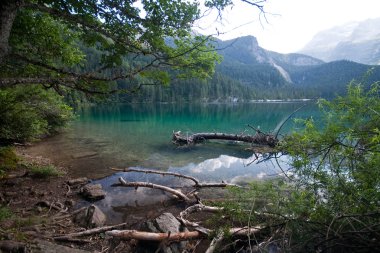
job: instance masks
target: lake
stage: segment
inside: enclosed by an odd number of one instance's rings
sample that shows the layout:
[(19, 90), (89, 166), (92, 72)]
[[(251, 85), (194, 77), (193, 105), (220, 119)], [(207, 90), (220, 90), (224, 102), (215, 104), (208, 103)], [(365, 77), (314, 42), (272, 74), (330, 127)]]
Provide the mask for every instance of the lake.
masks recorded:
[[(186, 170), (189, 166), (210, 163), (209, 159), (221, 158), (221, 163), (240, 162), (248, 163), (253, 152), (245, 150), (246, 144), (239, 144), (228, 142), (214, 142), (188, 147), (177, 147), (171, 143), (172, 131), (181, 131), (183, 135), (199, 132), (220, 132), (240, 134), (255, 134), (254, 130), (246, 125), (250, 124), (264, 132), (271, 132), (293, 112), (304, 104), (298, 103), (245, 103), (243, 104), (120, 104), (82, 108), (77, 111), (78, 118), (65, 133), (51, 138), (44, 142), (45, 150), (42, 150), (62, 165), (70, 168), (70, 173), (75, 176), (87, 176), (91, 178), (100, 178), (112, 173), (111, 167), (129, 167), (133, 166), (166, 170), (171, 169)], [(315, 116), (317, 112), (316, 106), (310, 103), (294, 115), (294, 117), (306, 117)], [(287, 133), (294, 128), (293, 120), (289, 120), (281, 130), (281, 134)]]
[[(130, 181), (147, 181), (177, 187), (190, 183), (182, 180), (154, 175), (148, 175), (140, 173), (126, 173), (122, 172), (115, 174), (111, 167), (123, 168), (132, 167), (155, 169), (182, 173), (193, 176), (203, 181), (223, 181), (240, 184), (253, 180), (262, 179), (278, 176), (281, 171), (276, 163), (271, 159), (263, 161), (265, 157), (259, 156), (259, 162), (253, 161), (256, 157), (252, 152), (246, 149), (250, 145), (238, 143), (215, 141), (188, 147), (178, 147), (171, 142), (172, 131), (181, 131), (183, 135), (199, 132), (220, 132), (240, 134), (254, 134), (255, 132), (248, 124), (265, 132), (272, 132), (297, 109), (303, 105), (302, 103), (238, 103), (234, 104), (120, 104), (82, 108), (77, 111), (78, 118), (65, 133), (48, 139), (32, 147), (31, 151), (36, 155), (46, 155), (57, 164), (68, 168), (71, 176), (76, 177), (85, 176), (95, 179), (94, 183), (101, 183), (107, 191), (107, 198), (97, 203), (115, 222), (120, 220), (121, 215), (125, 215), (125, 207), (131, 207), (135, 208), (150, 205), (167, 200), (168, 196), (154, 190), (140, 188), (136, 190), (109, 186), (117, 182), (119, 175)], [(317, 117), (317, 109), (316, 105), (310, 102), (293, 116), (297, 118)], [(289, 120), (280, 131), (281, 135), (296, 130), (293, 120)], [(287, 168), (287, 156), (282, 156), (278, 161), (283, 168)]]

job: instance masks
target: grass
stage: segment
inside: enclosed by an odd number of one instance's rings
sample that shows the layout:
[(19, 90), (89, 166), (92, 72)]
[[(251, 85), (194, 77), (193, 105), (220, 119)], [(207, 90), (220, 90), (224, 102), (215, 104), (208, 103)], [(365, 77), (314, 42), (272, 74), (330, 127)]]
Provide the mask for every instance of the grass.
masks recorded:
[(30, 165), (30, 171), (33, 177), (40, 178), (45, 178), (59, 176), (63, 174), (59, 171), (58, 171), (56, 167), (52, 165), (37, 165), (33, 164), (35, 165)]

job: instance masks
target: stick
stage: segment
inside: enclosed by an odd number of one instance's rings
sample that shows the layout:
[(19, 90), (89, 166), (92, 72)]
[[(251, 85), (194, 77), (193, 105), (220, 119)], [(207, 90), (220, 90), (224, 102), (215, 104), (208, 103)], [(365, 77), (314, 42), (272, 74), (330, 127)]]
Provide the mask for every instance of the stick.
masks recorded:
[(121, 176), (119, 179), (120, 184), (113, 184), (112, 186), (134, 187), (136, 188), (141, 187), (145, 187), (155, 189), (159, 189), (170, 193), (187, 202), (188, 202), (192, 201), (184, 194), (178, 190), (172, 189), (172, 188), (161, 185), (151, 183), (143, 182), (126, 182)]
[(213, 253), (220, 244), (222, 241), (224, 237), (222, 232), (219, 232), (216, 237), (214, 237), (209, 246), (206, 252), (204, 253)]
[(223, 208), (219, 207), (206, 206), (202, 204), (196, 204), (189, 207), (183, 211), (179, 213), (179, 218), (184, 225), (189, 226), (196, 227), (200, 226), (198, 223), (194, 222), (192, 222), (186, 219), (186, 216), (191, 215), (189, 214), (202, 211), (209, 212), (217, 212), (223, 210)]
[[(139, 240), (156, 241), (161, 241), (165, 240), (172, 241), (174, 240), (179, 241), (195, 239), (204, 238), (206, 235), (198, 231), (191, 231), (174, 233), (168, 232), (170, 233), (161, 233), (149, 232), (133, 230), (112, 230), (110, 231), (106, 231), (106, 235), (126, 240), (133, 239)], [(230, 233), (234, 236), (239, 236), (256, 233), (261, 230), (258, 228), (249, 228), (243, 227), (245, 228), (231, 228)]]
[(132, 230), (111, 230), (113, 231), (108, 231), (107, 230), (106, 235), (122, 239), (127, 239), (125, 240), (132, 239), (142, 240), (155, 241), (161, 241), (165, 240), (172, 241), (181, 241), (185, 240), (196, 239), (204, 236), (203, 234), (197, 231), (193, 231), (173, 233), (159, 233), (147, 232)]
[(194, 185), (199, 185), (199, 181), (195, 178), (190, 176), (184, 175), (178, 173), (170, 172), (166, 172), (154, 170), (146, 170), (130, 168), (119, 169), (115, 168), (111, 168), (111, 169), (116, 171), (131, 172), (136, 172), (154, 174), (167, 175), (171, 175), (177, 177), (188, 179), (194, 182), (196, 184)]
[(107, 231), (114, 229), (123, 227), (127, 225), (127, 223), (121, 223), (121, 224), (109, 226), (105, 226), (91, 229), (85, 231), (73, 233), (62, 236), (58, 236), (54, 237), (54, 240), (69, 240), (73, 238), (71, 237), (77, 237), (84, 236), (101, 233)]

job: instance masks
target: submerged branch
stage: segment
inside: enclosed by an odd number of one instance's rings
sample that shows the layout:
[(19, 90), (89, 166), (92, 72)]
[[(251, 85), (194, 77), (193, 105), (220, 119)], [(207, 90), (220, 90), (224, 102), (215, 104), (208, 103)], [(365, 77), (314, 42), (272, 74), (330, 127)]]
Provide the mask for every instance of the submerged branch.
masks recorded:
[(172, 139), (173, 143), (177, 145), (184, 145), (195, 144), (203, 142), (206, 140), (222, 140), (237, 141), (249, 143), (262, 145), (266, 145), (271, 147), (275, 147), (278, 142), (277, 138), (270, 134), (265, 134), (261, 132), (258, 132), (254, 135), (240, 135), (236, 134), (218, 133), (197, 133), (187, 136), (182, 135), (180, 131), (176, 131), (178, 132), (173, 132)]

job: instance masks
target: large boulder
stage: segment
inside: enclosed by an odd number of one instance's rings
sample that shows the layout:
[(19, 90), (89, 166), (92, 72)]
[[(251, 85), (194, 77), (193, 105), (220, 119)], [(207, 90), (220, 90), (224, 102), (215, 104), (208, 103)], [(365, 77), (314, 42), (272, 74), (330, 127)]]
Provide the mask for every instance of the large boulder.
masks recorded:
[[(154, 219), (146, 221), (142, 224), (140, 229), (147, 232), (165, 233), (169, 232), (173, 233), (184, 232), (188, 230), (175, 218), (173, 214), (169, 213), (164, 213)], [(160, 245), (160, 243), (150, 242), (144, 242), (139, 242), (138, 248), (138, 252), (155, 252), (159, 247), (161, 248), (159, 252), (166, 253), (179, 253), (183, 252), (186, 248), (186, 242), (174, 242), (167, 245)]]
[(83, 210), (74, 216), (74, 217), (73, 221), (79, 225), (80, 226), (86, 228), (92, 228), (104, 226), (106, 222), (106, 216), (98, 207), (94, 205), (90, 205), (89, 207)]

